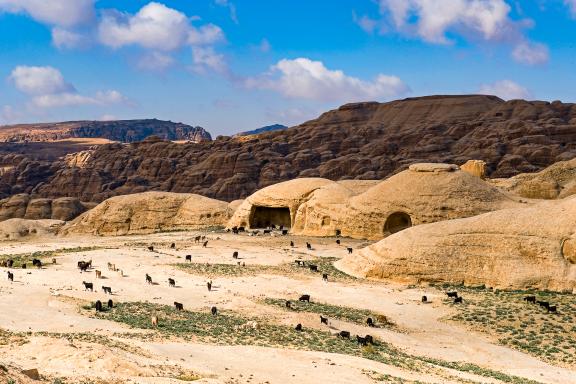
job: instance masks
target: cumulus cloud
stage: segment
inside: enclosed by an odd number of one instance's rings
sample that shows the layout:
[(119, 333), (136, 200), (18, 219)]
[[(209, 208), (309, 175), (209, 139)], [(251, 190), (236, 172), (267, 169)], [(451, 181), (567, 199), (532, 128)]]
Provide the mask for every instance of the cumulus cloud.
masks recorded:
[(131, 45), (135, 45), (158, 51), (172, 51), (179, 49), (188, 44), (195, 45), (213, 44), (224, 39), (223, 31), (217, 26), (210, 24), (197, 28), (192, 25), (189, 18), (183, 13), (159, 3), (152, 2), (142, 7), (134, 16), (114, 11), (108, 11), (103, 17), (98, 27), (99, 39), (104, 45), (114, 48), (118, 48)]
[(0, 0), (0, 11), (27, 14), (36, 21), (47, 24), (64, 27), (70, 27), (85, 23), (93, 19), (95, 14), (94, 7), (95, 0)]
[(390, 99), (407, 93), (409, 89), (399, 77), (380, 74), (372, 81), (367, 81), (346, 75), (342, 70), (330, 70), (320, 61), (313, 61), (307, 58), (298, 58), (293, 60), (283, 59), (270, 68), (268, 72), (258, 77), (245, 79), (244, 84), (247, 88), (258, 89), (266, 89), (278, 92), (287, 97), (317, 100), (322, 101), (336, 101), (340, 102), (365, 100), (370, 99)]
[(127, 102), (127, 100), (120, 92), (113, 90), (97, 92), (94, 96), (86, 96), (79, 93), (72, 84), (66, 82), (62, 74), (58, 69), (51, 67), (18, 66), (12, 72), (9, 79), (18, 90), (30, 96), (30, 104), (32, 107), (45, 108), (49, 108), (84, 105), (98, 105), (117, 104)]
[(503, 80), (490, 84), (485, 84), (481, 85), (479, 92), (480, 94), (495, 95), (505, 100), (518, 99), (528, 99), (532, 97), (528, 89), (510, 80)]
[(59, 49), (70, 49), (79, 48), (83, 46), (87, 43), (87, 38), (81, 34), (64, 28), (58, 27), (52, 28), (52, 42), (55, 47)]
[(11, 73), (9, 78), (14, 84), (17, 89), (22, 92), (31, 95), (40, 95), (76, 92), (73, 86), (65, 81), (60, 71), (52, 67), (17, 66)]
[(446, 33), (456, 31), (471, 32), (486, 40), (500, 38), (502, 34), (511, 30), (513, 23), (509, 16), (511, 8), (504, 0), (379, 0), (380, 12), (391, 19), (393, 27), (402, 32), (413, 32), (428, 42), (444, 44), (451, 42)]
[(539, 65), (547, 63), (549, 59), (549, 51), (547, 46), (543, 44), (537, 43), (526, 42), (522, 42), (515, 47), (512, 53), (513, 58), (518, 62), (523, 64), (530, 65)]
[(214, 73), (224, 74), (228, 72), (228, 67), (224, 55), (220, 54), (215, 51), (213, 47), (194, 47), (192, 50), (193, 64), (192, 69), (195, 73), (203, 74), (210, 72), (216, 72)]

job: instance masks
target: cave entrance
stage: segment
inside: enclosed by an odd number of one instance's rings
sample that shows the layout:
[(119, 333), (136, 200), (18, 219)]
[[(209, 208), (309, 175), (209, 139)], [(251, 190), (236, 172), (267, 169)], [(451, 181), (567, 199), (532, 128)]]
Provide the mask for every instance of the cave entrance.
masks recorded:
[(412, 226), (411, 216), (404, 212), (396, 212), (388, 216), (384, 225), (384, 234), (392, 234), (403, 230)]
[(274, 208), (270, 207), (254, 206), (253, 211), (250, 218), (250, 228), (265, 228), (271, 225), (279, 226), (283, 226), (287, 228), (291, 227), (291, 220), (290, 211), (288, 207), (282, 207)]

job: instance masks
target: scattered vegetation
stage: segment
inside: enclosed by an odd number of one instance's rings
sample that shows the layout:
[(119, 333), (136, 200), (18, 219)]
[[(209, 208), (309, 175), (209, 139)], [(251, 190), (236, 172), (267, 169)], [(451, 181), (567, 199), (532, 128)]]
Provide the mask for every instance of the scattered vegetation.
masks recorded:
[[(384, 316), (368, 310), (328, 304), (324, 303), (292, 301), (291, 306), (292, 307), (291, 311), (300, 312), (315, 313), (327, 317), (366, 326), (366, 318), (372, 318), (378, 327), (390, 327), (394, 325)], [(285, 305), (286, 299), (267, 298), (262, 301), (268, 305), (277, 306), (286, 309)]]
[(0, 255), (0, 266), (9, 259), (14, 260), (13, 268), (21, 268), (22, 264), (27, 264), (27, 266), (31, 266), (33, 259), (37, 259), (41, 260), (43, 264), (49, 265), (52, 261), (52, 258), (68, 253), (75, 253), (91, 251), (103, 248), (99, 247), (93, 246), (95, 247), (83, 247), (65, 248), (53, 250), (45, 251), (38, 251), (30, 253), (12, 254), (4, 254)]
[(294, 263), (287, 263), (276, 266), (258, 265), (249, 265), (243, 266), (235, 264), (194, 263), (184, 263), (174, 264), (173, 266), (191, 274), (215, 277), (228, 277), (251, 276), (262, 274), (277, 274), (286, 276), (293, 275), (301, 275), (321, 277), (323, 273), (328, 273), (330, 281), (348, 281), (356, 279), (335, 268), (333, 264), (339, 258), (318, 258), (306, 261), (307, 264), (313, 264), (318, 266), (318, 272), (313, 272), (307, 267), (301, 267)]
[[(500, 344), (522, 351), (554, 364), (572, 366), (576, 365), (576, 296), (569, 294), (546, 292), (508, 291), (489, 290), (481, 288), (450, 287), (459, 292), (464, 299), (462, 304), (454, 304), (446, 299), (457, 311), (456, 315), (450, 316), (450, 320), (461, 322), (475, 330), (484, 332), (496, 337)], [(557, 313), (550, 313), (544, 308), (537, 304), (525, 302), (523, 298), (530, 295), (536, 296), (536, 300), (545, 301), (557, 306)]]
[[(95, 315), (95, 316), (126, 324), (139, 329), (153, 329), (162, 334), (183, 339), (220, 345), (251, 345), (310, 350), (358, 356), (414, 371), (427, 372), (431, 369), (441, 367), (471, 373), (485, 377), (495, 378), (507, 383), (520, 384), (537, 384), (537, 382), (487, 369), (469, 363), (450, 362), (407, 354), (387, 343), (377, 340), (373, 346), (365, 347), (359, 346), (354, 338), (349, 339), (333, 336), (329, 332), (313, 329), (305, 329), (299, 332), (288, 326), (265, 323), (260, 323), (257, 330), (243, 326), (251, 320), (236, 314), (225, 312), (213, 317), (209, 312), (177, 311), (171, 307), (147, 303), (135, 302), (133, 303), (121, 303), (109, 312)], [(152, 325), (150, 320), (151, 316), (159, 316), (159, 323), (157, 328)]]

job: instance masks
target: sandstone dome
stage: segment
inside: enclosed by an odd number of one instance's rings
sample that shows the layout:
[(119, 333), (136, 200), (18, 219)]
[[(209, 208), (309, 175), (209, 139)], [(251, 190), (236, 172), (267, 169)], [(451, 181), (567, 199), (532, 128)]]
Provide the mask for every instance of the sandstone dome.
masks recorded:
[(355, 276), (380, 279), (389, 279), (407, 283), (421, 283), (425, 282), (473, 285), (484, 285), (497, 288), (516, 289), (538, 288), (559, 291), (576, 291), (576, 197), (563, 200), (547, 201), (521, 208), (506, 209), (468, 218), (445, 221), (414, 227), (390, 236), (339, 261), (336, 267)]
[(379, 239), (414, 225), (472, 216), (500, 209), (520, 206), (519, 199), (502, 191), (478, 177), (460, 170), (457, 165), (436, 163), (412, 164), (409, 169), (377, 183), (362, 193), (345, 195), (342, 190), (329, 192), (328, 186), (317, 190), (307, 202), (300, 207), (296, 219), (294, 232), (298, 234), (324, 236), (338, 234), (355, 238)]
[(94, 208), (80, 216), (65, 226), (62, 231), (63, 234), (79, 234), (120, 235), (150, 233), (166, 230), (194, 229), (224, 225), (233, 212), (228, 203), (193, 194), (184, 194), (164, 192), (147, 192), (135, 194), (118, 196), (110, 198), (101, 203)]
[(36, 220), (14, 218), (0, 222), (0, 240), (18, 240), (27, 237), (55, 234), (60, 227), (66, 223), (64, 221), (48, 219)]

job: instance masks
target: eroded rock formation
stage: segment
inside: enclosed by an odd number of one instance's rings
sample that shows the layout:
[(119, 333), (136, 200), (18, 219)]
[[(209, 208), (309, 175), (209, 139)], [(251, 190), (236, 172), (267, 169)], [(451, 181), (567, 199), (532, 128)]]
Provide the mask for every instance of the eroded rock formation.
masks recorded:
[(43, 198), (35, 199), (31, 198), (28, 194), (18, 194), (2, 200), (0, 200), (0, 221), (16, 218), (32, 220), (53, 219), (53, 220), (66, 221), (71, 220), (87, 210), (93, 207), (94, 203), (83, 203), (75, 198), (67, 198), (47, 199)]

